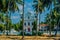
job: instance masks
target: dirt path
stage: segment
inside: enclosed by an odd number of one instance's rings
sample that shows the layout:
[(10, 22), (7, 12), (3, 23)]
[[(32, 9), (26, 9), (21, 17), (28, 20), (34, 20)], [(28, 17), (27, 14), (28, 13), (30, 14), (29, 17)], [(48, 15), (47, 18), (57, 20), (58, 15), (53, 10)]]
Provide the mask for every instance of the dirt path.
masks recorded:
[[(38, 37), (34, 36), (26, 36), (25, 35), (24, 40), (60, 40), (60, 37), (46, 37), (36, 36)], [(21, 38), (23, 37), (21, 36), (0, 36), (0, 40), (23, 40)]]

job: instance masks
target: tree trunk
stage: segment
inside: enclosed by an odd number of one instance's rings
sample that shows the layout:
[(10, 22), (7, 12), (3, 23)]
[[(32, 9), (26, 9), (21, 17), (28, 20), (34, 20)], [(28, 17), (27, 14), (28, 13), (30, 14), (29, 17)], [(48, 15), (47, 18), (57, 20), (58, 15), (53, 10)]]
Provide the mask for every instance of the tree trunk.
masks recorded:
[(60, 19), (58, 17), (57, 26), (55, 33), (55, 37), (57, 34), (57, 33), (59, 25)]
[(8, 35), (8, 26), (9, 28), (8, 19), (8, 11), (6, 14), (6, 27), (7, 31), (6, 35)]
[(57, 30), (56, 28), (55, 35), (56, 37), (57, 34)]
[(23, 35), (22, 39), (24, 40), (24, 0), (23, 1), (23, 14), (22, 15), (23, 19), (22, 17), (23, 23)]
[(51, 25), (50, 27), (50, 37), (51, 35)]
[(37, 24), (38, 18), (38, 13), (36, 13), (36, 36), (38, 36), (38, 28)]

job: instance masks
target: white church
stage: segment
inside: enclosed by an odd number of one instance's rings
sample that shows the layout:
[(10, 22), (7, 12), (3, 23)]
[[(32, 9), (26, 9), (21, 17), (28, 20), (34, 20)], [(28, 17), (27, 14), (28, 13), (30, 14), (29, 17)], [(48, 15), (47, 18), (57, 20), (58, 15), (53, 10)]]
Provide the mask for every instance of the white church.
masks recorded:
[(34, 16), (29, 12), (25, 14), (24, 17), (24, 29), (26, 34), (29, 33), (27, 34), (32, 34), (33, 23), (34, 21), (35, 16)]

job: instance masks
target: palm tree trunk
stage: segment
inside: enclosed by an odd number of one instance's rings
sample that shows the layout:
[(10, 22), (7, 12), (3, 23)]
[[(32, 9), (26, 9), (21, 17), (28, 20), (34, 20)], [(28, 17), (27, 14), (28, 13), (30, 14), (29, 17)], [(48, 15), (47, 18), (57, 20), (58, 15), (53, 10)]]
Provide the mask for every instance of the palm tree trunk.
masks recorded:
[[(54, 0), (54, 8), (56, 4), (56, 0)], [(57, 29), (55, 29), (55, 37), (57, 33)], [(54, 13), (55, 11), (57, 9), (54, 9)], [(59, 23), (55, 23), (57, 24)], [(55, 25), (57, 26), (59, 25)]]
[(12, 21), (11, 23), (11, 13), (10, 11), (9, 20), (9, 32), (10, 34), (11, 25)]
[(7, 31), (6, 35), (8, 35), (8, 26), (9, 28), (8, 19), (8, 11), (6, 14), (6, 27)]
[(22, 17), (23, 25), (23, 35), (22, 39), (24, 40), (24, 0), (23, 1), (23, 14), (22, 15), (23, 19)]
[(38, 36), (38, 25), (37, 27), (38, 22), (37, 24), (38, 18), (38, 13), (36, 11), (36, 36)]
[(49, 21), (50, 23), (49, 32), (50, 30), (49, 35), (50, 37), (51, 35), (51, 13), (50, 15), (50, 21)]
[[(39, 7), (39, 0), (38, 1), (38, 7), (36, 13), (36, 36), (38, 36), (38, 19)], [(40, 26), (40, 25), (39, 24), (39, 26)]]
[(55, 29), (55, 37), (57, 34), (57, 29)]
[(51, 7), (50, 18), (50, 37), (51, 35), (51, 22), (52, 18), (51, 20), (52, 10), (52, 5)]
[(51, 35), (51, 25), (50, 27), (50, 37)]
[(40, 15), (41, 11), (39, 14), (39, 0), (38, 1), (38, 7), (39, 19), (39, 32), (40, 30)]
[(51, 13), (50, 15), (50, 22), (49, 20), (50, 24), (49, 31), (49, 36), (51, 36)]
[(40, 30), (40, 12), (39, 14), (39, 32)]
[(8, 3), (8, 8), (6, 14), (6, 24), (7, 34), (5, 35), (8, 35), (9, 29), (9, 16), (8, 15), (9, 11), (8, 13), (9, 9), (9, 5)]
[(55, 33), (55, 37), (57, 34), (57, 33), (59, 25), (60, 19), (58, 17), (57, 21), (58, 19), (57, 23), (57, 27)]

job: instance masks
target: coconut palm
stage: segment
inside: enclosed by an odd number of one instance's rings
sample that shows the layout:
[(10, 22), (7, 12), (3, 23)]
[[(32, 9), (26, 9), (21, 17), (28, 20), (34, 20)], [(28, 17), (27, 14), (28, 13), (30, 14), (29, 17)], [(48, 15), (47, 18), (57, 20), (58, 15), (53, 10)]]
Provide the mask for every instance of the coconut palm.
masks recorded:
[[(54, 29), (54, 27), (59, 26), (59, 21), (60, 20), (59, 17), (60, 17), (60, 14), (56, 10), (53, 9), (53, 11), (52, 11), (52, 15), (48, 14), (46, 18), (46, 21), (48, 25), (50, 25), (50, 27), (51, 29), (50, 29), (50, 33), (51, 33), (51, 30), (53, 30)], [(58, 29), (56, 30), (55, 35), (56, 37), (57, 31)], [(52, 19), (50, 20), (50, 18)], [(56, 25), (54, 26), (54, 25)], [(50, 35), (52, 35), (50, 34)], [(58, 27), (57, 28), (58, 28)]]
[[(59, 0), (52, 0), (53, 3), (54, 3), (54, 9), (53, 9), (55, 12), (52, 11), (52, 7), (51, 7), (51, 13), (50, 13), (50, 35), (51, 35), (51, 29), (52, 29), (52, 26), (53, 24), (56, 25), (58, 24), (56, 18), (59, 19), (55, 16), (57, 13), (56, 12), (58, 12), (58, 9), (59, 9), (59, 5), (56, 5), (59, 4), (60, 1)], [(52, 12), (53, 12), (53, 13)], [(54, 14), (55, 14), (55, 15)], [(55, 21), (54, 20), (55, 20)]]
[[(20, 1), (18, 2), (18, 0), (0, 0), (0, 11), (4, 12), (5, 14), (6, 12), (6, 26), (8, 29), (9, 25), (8, 21), (9, 23), (8, 19), (9, 21), (8, 14), (8, 10), (11, 11), (15, 12), (13, 11), (18, 10), (18, 8), (16, 4), (16, 3), (20, 3), (23, 1), (19, 0)], [(8, 36), (8, 31), (7, 34)]]
[[(54, 14), (57, 20), (56, 23), (58, 29), (59, 23), (60, 17), (59, 19), (60, 13), (59, 15), (60, 11), (59, 13), (60, 8), (59, 10), (60, 6), (60, 0), (54, 0)], [(56, 29), (55, 36), (57, 35), (57, 31)]]
[[(5, 17), (3, 12), (0, 12), (0, 27), (1, 31), (4, 31), (5, 29), (5, 22), (6, 18), (5, 20), (6, 17)], [(4, 35), (4, 32), (3, 33)]]
[(56, 22), (55, 24), (57, 27), (55, 34), (56, 37), (57, 33), (57, 32), (59, 25), (60, 21), (59, 23), (60, 17), (59, 19), (60, 15), (55, 9), (54, 13)]
[[(36, 12), (37, 16), (36, 15), (36, 20), (37, 22), (37, 18), (39, 12), (41, 14), (45, 7), (51, 8), (50, 7), (51, 3), (52, 5), (52, 0), (34, 0), (33, 4), (34, 2), (35, 4), (33, 6)], [(40, 18), (40, 17), (39, 16), (39, 18)], [(39, 22), (39, 24), (40, 24), (40, 23)]]
[(4, 29), (4, 23), (3, 25), (4, 21), (4, 17), (2, 12), (2, 15), (0, 12), (0, 28), (2, 32)]
[[(23, 20), (22, 20), (23, 22), (22, 22), (23, 23), (23, 37), (22, 37), (22, 40), (24, 38), (24, 0), (23, 0), (23, 3), (22, 0), (16, 0), (16, 2), (23, 5), (23, 13), (22, 16), (23, 16), (23, 18), (22, 18)], [(10, 8), (9, 9), (11, 10), (12, 8), (14, 12), (15, 8), (18, 9), (16, 6), (16, 5), (13, 6), (13, 5), (11, 7), (9, 6)], [(13, 4), (15, 4), (15, 2), (13, 1)], [(11, 7), (13, 7), (11, 8)], [(15, 7), (15, 8), (14, 7)]]
[(51, 37), (51, 31), (53, 30), (54, 26), (56, 23), (55, 16), (53, 12), (52, 11), (52, 16), (51, 14), (47, 14), (46, 18), (46, 22), (49, 26), (49, 31)]

